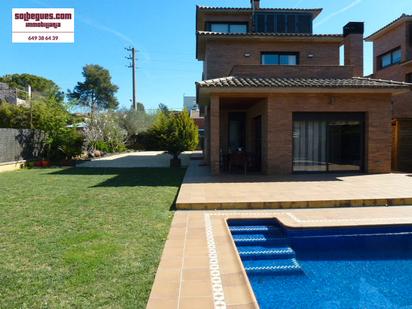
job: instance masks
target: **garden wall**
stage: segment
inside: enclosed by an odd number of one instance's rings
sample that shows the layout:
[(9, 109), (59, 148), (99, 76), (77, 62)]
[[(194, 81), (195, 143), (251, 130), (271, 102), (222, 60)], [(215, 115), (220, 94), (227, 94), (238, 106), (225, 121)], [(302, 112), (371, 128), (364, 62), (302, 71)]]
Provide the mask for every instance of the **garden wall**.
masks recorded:
[(45, 136), (42, 132), (37, 130), (23, 129), (16, 129), (0, 128), (0, 163), (9, 162), (13, 162), (23, 160), (29, 160), (34, 159), (39, 157)]

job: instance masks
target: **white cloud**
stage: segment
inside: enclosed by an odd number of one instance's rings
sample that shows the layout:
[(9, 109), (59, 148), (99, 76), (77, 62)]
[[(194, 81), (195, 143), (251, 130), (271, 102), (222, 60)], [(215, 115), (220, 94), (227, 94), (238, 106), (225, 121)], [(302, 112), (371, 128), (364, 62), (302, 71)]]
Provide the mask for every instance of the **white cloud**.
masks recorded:
[[(115, 36), (121, 40), (125, 43), (132, 45), (134, 45), (133, 40), (128, 37), (124, 34), (107, 26), (101, 24), (91, 19), (81, 15), (75, 13), (75, 15), (77, 19), (81, 22), (90, 26), (98, 30), (106, 32), (111, 34)], [(35, 3), (44, 7), (50, 7), (48, 3), (40, 0), (31, 0)]]
[(100, 30), (112, 34), (117, 37), (125, 43), (132, 45), (134, 45), (133, 40), (124, 34), (118, 31), (107, 26), (101, 24), (93, 20), (83, 16), (78, 15), (77, 13), (77, 19), (78, 17), (79, 21), (92, 27), (98, 30)]
[(343, 13), (347, 11), (361, 3), (364, 0), (356, 0), (339, 10), (329, 15), (322, 19), (318, 22), (315, 22), (315, 26), (319, 26), (319, 25), (323, 24), (334, 17)]

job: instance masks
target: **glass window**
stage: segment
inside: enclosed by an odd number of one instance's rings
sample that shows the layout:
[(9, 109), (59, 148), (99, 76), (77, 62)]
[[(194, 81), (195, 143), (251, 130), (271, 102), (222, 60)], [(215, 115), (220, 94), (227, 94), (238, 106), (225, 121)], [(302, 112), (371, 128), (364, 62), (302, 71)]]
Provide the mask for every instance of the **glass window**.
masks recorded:
[(268, 65), (275, 64), (279, 64), (279, 55), (277, 54), (263, 54), (262, 57), (262, 64)]
[(393, 64), (398, 63), (402, 62), (401, 61), (401, 50), (399, 49), (397, 50), (392, 53), (392, 62)]
[(296, 55), (280, 55), (279, 60), (280, 58), (279, 64), (284, 65), (296, 65)]
[(230, 27), (230, 33), (246, 33), (247, 31), (247, 25), (243, 24), (231, 24)]
[(364, 159), (363, 160), (364, 130), (363, 132), (364, 115), (359, 114), (345, 115), (338, 113), (294, 113), (293, 128), (293, 172), (320, 172), (361, 171), (363, 167)]
[(214, 32), (229, 33), (247, 33), (247, 24), (229, 23), (211, 23), (210, 26), (210, 31)]
[(229, 31), (229, 25), (227, 24), (214, 23), (213, 25), (212, 23), (210, 28), (212, 32), (217, 32), (228, 33)]
[(263, 53), (262, 55), (262, 59), (261, 63), (263, 64), (270, 65), (297, 65), (298, 61), (298, 55), (295, 53)]
[(393, 51), (387, 53), (380, 56), (380, 68), (385, 68), (395, 64), (397, 64), (401, 62), (401, 57), (402, 55), (401, 50), (400, 48)]
[(387, 54), (387, 55), (382, 56), (382, 67), (386, 67), (390, 65), (391, 65), (391, 54)]

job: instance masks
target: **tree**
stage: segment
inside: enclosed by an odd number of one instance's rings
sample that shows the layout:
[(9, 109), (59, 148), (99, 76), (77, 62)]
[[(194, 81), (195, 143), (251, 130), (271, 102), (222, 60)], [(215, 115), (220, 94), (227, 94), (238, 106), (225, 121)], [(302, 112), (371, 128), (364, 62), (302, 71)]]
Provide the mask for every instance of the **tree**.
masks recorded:
[(68, 97), (75, 105), (84, 106), (90, 108), (92, 114), (98, 110), (116, 109), (119, 104), (115, 95), (118, 90), (118, 86), (114, 85), (111, 80), (110, 72), (106, 69), (98, 65), (86, 65), (83, 69), (82, 74), (84, 78), (84, 82), (78, 82), (72, 91), (68, 90)]
[(168, 107), (166, 107), (168, 106), (162, 103), (160, 103), (158, 107), (159, 111), (164, 114), (169, 114), (170, 111)]
[(84, 132), (87, 147), (90, 152), (94, 152), (96, 150), (107, 152), (120, 152), (125, 150), (125, 141), (127, 133), (120, 125), (119, 114), (112, 112), (106, 113), (99, 113), (89, 120), (87, 120), (87, 126)]
[[(143, 103), (137, 102), (136, 105), (136, 111), (145, 112), (145, 108)], [(132, 104), (131, 109), (132, 110), (134, 110), (134, 106)]]
[(151, 135), (155, 136), (158, 140), (160, 146), (173, 156), (171, 163), (172, 166), (180, 166), (180, 159), (178, 158), (181, 153), (185, 151), (195, 150), (198, 144), (198, 128), (187, 111), (177, 113), (171, 112), (167, 113), (160, 112), (154, 124), (150, 130)]
[(148, 114), (144, 111), (131, 109), (133, 110), (124, 111), (120, 111), (121, 118), (120, 116), (120, 124), (127, 132), (129, 137), (131, 137), (147, 130), (153, 123), (155, 116), (150, 114)]
[[(55, 160), (60, 159), (63, 154), (66, 157), (80, 153), (82, 144), (83, 138), (76, 133), (74, 129), (66, 127), (71, 120), (71, 116), (62, 104), (52, 99), (42, 99), (33, 100), (33, 128), (44, 132), (44, 138), (41, 146), (44, 157)], [(6, 128), (25, 129), (30, 128), (30, 109), (25, 107), (3, 102), (0, 105), (0, 127)]]
[(52, 81), (42, 77), (34, 75), (28, 74), (11, 74), (0, 77), (0, 82), (8, 84), (10, 88), (15, 88), (22, 89), (26, 90), (29, 85), (31, 86), (34, 95), (39, 94), (42, 98), (52, 99), (58, 102), (63, 102), (64, 98), (64, 93), (57, 84)]

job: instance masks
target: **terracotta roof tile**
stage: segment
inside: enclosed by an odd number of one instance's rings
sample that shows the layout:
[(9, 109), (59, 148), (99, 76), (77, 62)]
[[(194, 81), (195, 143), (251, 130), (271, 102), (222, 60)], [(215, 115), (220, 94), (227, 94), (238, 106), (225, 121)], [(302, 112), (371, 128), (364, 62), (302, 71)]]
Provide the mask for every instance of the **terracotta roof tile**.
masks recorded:
[[(213, 10), (236, 11), (252, 11), (252, 7), (224, 7), (204, 6), (198, 6), (199, 11), (200, 10), (208, 10), (215, 11)], [(318, 11), (318, 12), (322, 11), (322, 8), (315, 8), (311, 9), (301, 8), (260, 8), (259, 11), (281, 11), (302, 12), (309, 12)]]
[(225, 33), (221, 32), (203, 31), (199, 31), (197, 32), (199, 36), (209, 36), (232, 37), (267, 37), (324, 37), (339, 38), (343, 38), (343, 34), (321, 34), (299, 33), (265, 33), (259, 32), (237, 33)]
[(203, 88), (284, 88), (393, 88), (397, 89), (402, 88), (412, 88), (412, 84), (402, 82), (356, 77), (348, 79), (327, 79), (305, 78), (247, 78), (230, 76), (222, 78), (207, 80), (196, 83), (198, 87)]

